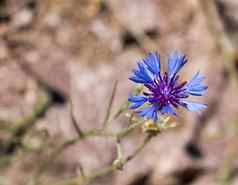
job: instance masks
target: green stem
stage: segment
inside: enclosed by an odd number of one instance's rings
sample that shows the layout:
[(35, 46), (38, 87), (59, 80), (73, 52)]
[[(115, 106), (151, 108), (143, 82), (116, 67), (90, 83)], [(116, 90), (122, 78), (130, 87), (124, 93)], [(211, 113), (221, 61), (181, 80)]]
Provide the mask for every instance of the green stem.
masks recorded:
[(137, 127), (143, 124), (144, 122), (145, 121), (142, 121), (134, 123), (130, 125), (129, 126), (129, 127), (124, 129), (117, 134), (116, 134), (119, 139), (120, 139), (126, 136), (133, 130)]
[(113, 86), (113, 88), (110, 98), (109, 103), (107, 109), (105, 118), (103, 122), (103, 130), (107, 128), (106, 127), (109, 125), (110, 121), (109, 120), (111, 112), (112, 106), (115, 96), (118, 82), (116, 80)]
[[(117, 133), (108, 133), (102, 130), (93, 129), (88, 131), (82, 132), (81, 133), (78, 138), (73, 139), (66, 141), (63, 143), (55, 150), (53, 152), (50, 156), (48, 160), (44, 161), (40, 166), (34, 178), (36, 183), (37, 182), (38, 182), (40, 178), (43, 173), (48, 167), (48, 166), (52, 164), (53, 161), (57, 159), (63, 151), (67, 148), (75, 144), (84, 139), (95, 137), (107, 137), (114, 138), (116, 137), (118, 141), (119, 141), (126, 136), (133, 130), (137, 127), (141, 125), (142, 125), (143, 122), (138, 122), (134, 123), (131, 123), (129, 127), (123, 129)], [(121, 146), (116, 146), (119, 147), (120, 152), (119, 157), (119, 159), (121, 163), (122, 157)], [(78, 180), (82, 178), (81, 177), (77, 177), (77, 181), (80, 181)], [(106, 171), (108, 171), (108, 169), (103, 169)], [(73, 179), (69, 182), (72, 183)], [(119, 168), (114, 166), (113, 168)], [(87, 178), (83, 178), (87, 180), (89, 179)], [(99, 175), (94, 175), (97, 176)]]
[(46, 96), (42, 96), (44, 97), (40, 97), (32, 113), (29, 117), (24, 118), (17, 122), (16, 123), (13, 128), (9, 128), (9, 130), (12, 134), (12, 137), (7, 141), (2, 144), (4, 146), (0, 146), (2, 149), (3, 147), (3, 151), (7, 153), (10, 151), (15, 151), (17, 147), (21, 146), (22, 139), (28, 130), (29, 129), (31, 128), (46, 110), (48, 107), (50, 103), (50, 99)]
[[(114, 163), (107, 167), (106, 167), (100, 171), (96, 172), (93, 174), (84, 178), (80, 177), (82, 176), (75, 177), (71, 179), (65, 180), (65, 181), (58, 184), (59, 185), (87, 185), (93, 182), (99, 178), (106, 176), (117, 170), (118, 170), (118, 168), (117, 163)], [(152, 138), (152, 136), (150, 135), (148, 135), (140, 146), (130, 155), (124, 160), (122, 160), (120, 161), (122, 166), (120, 167), (122, 167), (125, 165), (139, 154), (149, 142)], [(120, 159), (117, 158), (115, 161)]]
[(73, 103), (71, 99), (70, 100), (70, 115), (72, 123), (77, 133), (79, 138), (83, 137), (83, 132), (79, 126), (76, 119), (74, 115), (73, 108)]

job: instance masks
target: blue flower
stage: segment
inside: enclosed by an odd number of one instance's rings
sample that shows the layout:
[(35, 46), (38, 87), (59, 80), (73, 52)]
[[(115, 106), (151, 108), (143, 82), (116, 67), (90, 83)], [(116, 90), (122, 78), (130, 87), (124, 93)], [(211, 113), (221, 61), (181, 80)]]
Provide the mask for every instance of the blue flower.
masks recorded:
[(167, 71), (162, 74), (161, 70), (160, 59), (159, 55), (155, 52), (149, 54), (146, 58), (141, 61), (137, 62), (137, 69), (133, 70), (133, 75), (129, 79), (134, 82), (139, 84), (143, 84), (147, 90), (143, 92), (143, 95), (131, 95), (128, 99), (131, 103), (128, 109), (136, 109), (141, 117), (152, 119), (156, 122), (160, 114), (178, 115), (177, 114), (174, 109), (180, 106), (185, 108), (189, 111), (194, 112), (207, 108), (207, 105), (201, 103), (193, 102), (186, 99), (190, 96), (203, 96), (207, 89), (207, 86), (203, 84), (204, 76), (197, 72), (192, 79), (188, 82), (179, 82), (179, 77), (178, 73), (181, 69), (187, 62), (187, 59), (185, 55), (178, 52), (173, 52), (169, 55), (168, 60), (168, 64)]

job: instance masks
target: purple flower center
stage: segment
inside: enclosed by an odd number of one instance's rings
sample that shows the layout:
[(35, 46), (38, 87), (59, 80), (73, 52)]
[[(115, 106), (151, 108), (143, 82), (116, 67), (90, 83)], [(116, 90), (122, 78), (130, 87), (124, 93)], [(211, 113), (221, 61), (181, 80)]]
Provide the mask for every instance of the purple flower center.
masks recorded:
[(181, 105), (180, 100), (182, 98), (186, 98), (189, 96), (184, 87), (185, 86), (187, 82), (185, 82), (178, 84), (177, 82), (179, 77), (180, 76), (176, 75), (170, 79), (168, 78), (168, 74), (166, 73), (161, 77), (160, 73), (154, 80), (154, 83), (152, 84), (147, 84), (145, 85), (149, 90), (152, 93), (145, 93), (145, 95), (149, 96), (149, 102), (152, 104), (159, 106), (159, 110), (163, 108), (165, 106), (171, 104), (177, 108), (180, 103)]

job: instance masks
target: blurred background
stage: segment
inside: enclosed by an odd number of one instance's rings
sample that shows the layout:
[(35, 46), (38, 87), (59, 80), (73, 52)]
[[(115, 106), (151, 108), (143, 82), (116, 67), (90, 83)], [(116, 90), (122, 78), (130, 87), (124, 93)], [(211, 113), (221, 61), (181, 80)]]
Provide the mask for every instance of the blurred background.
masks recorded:
[[(187, 113), (182, 110), (180, 117), (176, 118), (178, 127), (158, 136), (133, 160), (124, 167), (123, 171), (118, 171), (94, 182), (97, 185), (238, 185), (238, 100), (237, 96), (238, 88), (238, 0), (86, 0), (0, 0), (0, 185), (16, 185), (53, 184), (62, 180), (79, 175), (82, 167), (86, 175), (111, 164), (115, 157), (115, 141), (104, 138), (92, 138), (71, 144), (67, 143), (78, 136), (71, 119), (69, 99), (72, 100), (73, 113), (82, 130), (101, 128), (110, 96), (113, 88), (113, 82), (118, 79), (118, 86), (113, 105), (112, 112), (116, 111), (127, 98), (133, 87), (127, 78), (135, 64), (150, 51), (159, 51), (164, 66), (169, 51), (180, 50), (188, 56), (189, 62), (183, 69), (182, 77), (189, 80), (198, 69), (204, 74), (209, 88), (207, 94), (200, 101), (208, 104), (208, 109), (200, 114)], [(142, 131), (138, 130), (122, 141), (123, 150), (126, 154), (130, 153), (141, 140)], [(123, 114), (110, 126), (111, 131), (126, 127), (128, 118)], [(61, 147), (66, 142), (65, 146)]]

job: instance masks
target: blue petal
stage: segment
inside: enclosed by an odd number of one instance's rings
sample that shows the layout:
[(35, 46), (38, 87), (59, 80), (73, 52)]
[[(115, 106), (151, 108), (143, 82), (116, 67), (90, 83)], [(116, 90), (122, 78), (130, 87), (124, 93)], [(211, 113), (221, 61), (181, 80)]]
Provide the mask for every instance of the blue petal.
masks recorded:
[(185, 55), (178, 52), (173, 52), (169, 55), (168, 62), (168, 73), (169, 79), (172, 79), (179, 71), (184, 65), (187, 61), (187, 59)]
[(157, 111), (154, 111), (152, 117), (152, 118), (155, 123), (158, 119), (158, 116)]
[(149, 70), (148, 69), (144, 63), (140, 62), (136, 63), (138, 64), (140, 74), (144, 76), (144, 77), (148, 79), (148, 81), (153, 82), (154, 78), (155, 77), (153, 73)]
[(208, 108), (207, 107), (207, 105), (205, 104), (188, 101), (184, 100), (181, 102), (185, 105), (183, 106), (189, 110), (189, 111), (194, 112)]
[(127, 108), (131, 109), (135, 109), (138, 108), (144, 104), (147, 100), (148, 98), (144, 96), (129, 96), (128, 101), (132, 102), (132, 104)]
[(146, 102), (148, 98), (144, 96), (134, 96), (130, 95), (128, 99), (128, 101), (135, 102), (142, 102), (140, 101)]
[(206, 78), (198, 72), (197, 72), (189, 83), (185, 86), (188, 93), (195, 96), (202, 96), (205, 92), (207, 88), (207, 86), (202, 84), (202, 81)]
[(128, 79), (136, 83), (143, 83), (141, 84), (147, 83), (145, 80), (140, 78), (136, 76), (132, 76)]
[(137, 63), (138, 65), (138, 70), (134, 70), (134, 75), (131, 77), (129, 79), (137, 83), (141, 83), (144, 84), (149, 83), (153, 83), (155, 77), (153, 73), (150, 71), (149, 70), (144, 63), (139, 62)]
[(129, 109), (136, 109), (143, 105), (145, 103), (143, 102), (135, 102), (131, 104), (128, 108)]
[(156, 53), (158, 52), (151, 52), (153, 53), (149, 53), (149, 55), (143, 60), (147, 67), (152, 73), (156, 75), (160, 74), (160, 59), (158, 54)]
[(161, 111), (161, 113), (164, 113), (176, 116), (177, 115), (175, 111), (174, 111), (170, 105), (167, 105), (163, 107)]
[(157, 113), (157, 107), (155, 106), (149, 106), (151, 107), (147, 107), (140, 111), (139, 110), (139, 115), (142, 117), (152, 119), (156, 122), (158, 118)]

